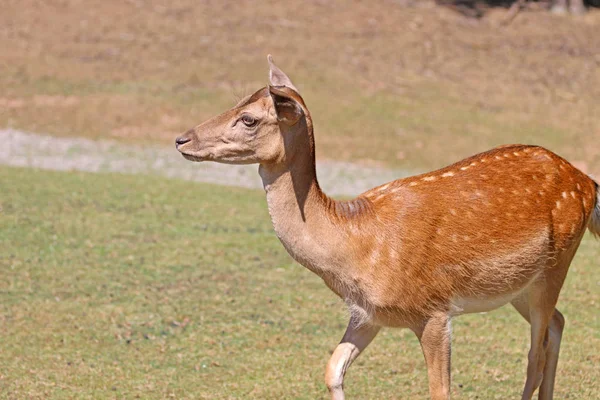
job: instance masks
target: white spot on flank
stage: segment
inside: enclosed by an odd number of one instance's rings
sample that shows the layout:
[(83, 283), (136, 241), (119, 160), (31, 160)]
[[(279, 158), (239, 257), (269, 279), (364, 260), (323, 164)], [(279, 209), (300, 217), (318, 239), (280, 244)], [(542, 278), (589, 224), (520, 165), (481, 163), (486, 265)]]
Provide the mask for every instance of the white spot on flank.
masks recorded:
[(503, 192), (501, 193), (505, 192), (505, 189), (501, 187), (497, 189), (500, 191), (498, 192)]
[(512, 157), (511, 156), (511, 154), (507, 153), (506, 152), (503, 156), (506, 158)]
[(501, 157), (496, 155), (495, 158), (495, 159), (499, 160), (503, 159)]
[(454, 172), (447, 172), (443, 174), (442, 173), (442, 177), (450, 177), (454, 176)]
[(374, 265), (378, 264), (378, 262), (380, 258), (380, 252), (376, 250), (375, 250), (371, 252), (370, 258), (370, 262)]
[(418, 185), (418, 182), (412, 181), (414, 182), (410, 182), (409, 185), (410, 186), (414, 186)]
[(454, 209), (450, 209), (449, 211), (451, 215), (456, 216), (457, 214), (456, 210)]
[(526, 193), (531, 194), (531, 190), (529, 188), (525, 188)]
[(512, 153), (516, 156), (520, 156), (520, 153), (515, 151), (515, 152)]
[(562, 192), (562, 197), (566, 199), (567, 197), (567, 192)]
[(382, 186), (378, 189), (381, 191), (382, 191), (386, 190), (389, 186), (389, 184), (386, 184)]
[(397, 188), (395, 188), (390, 191), (391, 193), (395, 193), (399, 191), (401, 189)]
[(581, 190), (581, 186), (578, 182), (576, 186), (578, 190)]
[(571, 197), (575, 199), (576, 197), (576, 193), (573, 191), (570, 192)]
[(556, 209), (560, 209), (561, 208), (561, 204), (560, 201), (556, 201)]
[(429, 176), (422, 179), (424, 181), (433, 181), (437, 178), (434, 176)]
[(472, 166), (473, 166), (473, 167), (477, 165), (477, 162), (473, 162), (469, 165)]
[(470, 168), (470, 166), (466, 166), (459, 168), (463, 171), (464, 171)]
[(481, 160), (480, 158), (480, 162), (484, 163), (488, 160), (486, 158), (482, 158)]

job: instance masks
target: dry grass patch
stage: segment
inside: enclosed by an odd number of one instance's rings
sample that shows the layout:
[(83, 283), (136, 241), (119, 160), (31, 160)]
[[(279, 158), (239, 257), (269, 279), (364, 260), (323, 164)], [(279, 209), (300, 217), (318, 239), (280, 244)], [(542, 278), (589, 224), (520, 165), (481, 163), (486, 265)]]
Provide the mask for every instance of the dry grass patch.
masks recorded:
[(600, 164), (599, 129), (595, 112), (600, 93), (600, 42), (595, 40), (600, 24), (600, 11), (593, 10), (583, 18), (563, 18), (540, 12), (523, 12), (509, 27), (498, 27), (493, 13), (479, 21), (463, 17), (447, 8), (434, 6), (432, 1), (412, 2), (377, 1), (373, 2), (320, 1), (295, 3), (238, 1), (202, 2), (186, 0), (171, 4), (143, 1), (9, 1), (0, 15), (0, 46), (5, 50), (0, 54), (1, 76), (0, 125), (42, 132), (170, 143), (174, 135), (231, 106), (235, 99), (267, 83), (265, 55), (270, 52), (298, 84), (315, 116), (319, 157), (349, 160), (375, 160), (399, 167), (433, 168), (501, 143), (518, 142), (543, 144), (597, 172)]

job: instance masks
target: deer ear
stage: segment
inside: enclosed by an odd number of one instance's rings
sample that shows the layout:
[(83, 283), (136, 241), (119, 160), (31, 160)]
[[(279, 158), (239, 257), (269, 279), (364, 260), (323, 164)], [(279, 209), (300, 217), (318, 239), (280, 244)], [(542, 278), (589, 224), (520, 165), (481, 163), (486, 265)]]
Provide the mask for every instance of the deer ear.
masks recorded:
[(280, 69), (275, 65), (272, 57), (269, 53), (268, 59), (270, 70), (269, 72), (270, 84), (274, 86), (285, 86), (299, 93), (297, 89), (293, 84), (288, 76)]
[(296, 124), (303, 115), (303, 110), (295, 99), (286, 92), (284, 87), (277, 88), (273, 86), (269, 86), (269, 92), (273, 100), (278, 120), (288, 126), (292, 126)]

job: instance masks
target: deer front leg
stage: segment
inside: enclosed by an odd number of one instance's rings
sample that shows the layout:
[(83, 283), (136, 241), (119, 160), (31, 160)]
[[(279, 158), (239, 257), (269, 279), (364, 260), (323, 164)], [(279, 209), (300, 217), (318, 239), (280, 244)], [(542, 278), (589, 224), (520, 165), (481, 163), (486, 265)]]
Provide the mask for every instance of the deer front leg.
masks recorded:
[(557, 14), (563, 15), (567, 13), (568, 11), (568, 6), (567, 8), (568, 3), (567, 0), (555, 0), (552, 5), (551, 10), (552, 13)]
[(346, 331), (341, 341), (332, 354), (327, 365), (325, 377), (326, 384), (331, 395), (332, 400), (344, 400), (343, 383), (344, 375), (351, 364), (358, 356), (370, 343), (380, 330), (380, 326), (369, 324), (365, 324), (359, 325), (359, 322), (351, 318)]
[(450, 317), (444, 314), (440, 314), (429, 318), (422, 326), (414, 330), (419, 339), (427, 366), (430, 394), (432, 400), (446, 400), (450, 399), (450, 383), (451, 379), (450, 375), (451, 355), (451, 332)]

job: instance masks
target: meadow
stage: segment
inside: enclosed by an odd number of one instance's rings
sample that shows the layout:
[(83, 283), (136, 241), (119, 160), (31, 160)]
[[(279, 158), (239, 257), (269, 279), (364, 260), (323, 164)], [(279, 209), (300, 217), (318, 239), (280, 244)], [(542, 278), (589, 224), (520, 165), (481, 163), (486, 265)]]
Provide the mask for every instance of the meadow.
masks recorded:
[[(198, 399), (325, 399), (324, 365), (346, 327), (347, 313), (342, 302), (329, 291), (320, 279), (291, 260), (273, 233), (262, 192), (193, 183), (144, 175), (94, 174), (44, 171), (1, 167), (0, 262), (0, 398), (5, 399)], [(453, 363), (453, 396), (459, 399), (503, 399), (519, 397), (524, 380), (530, 328), (510, 306), (488, 314), (463, 316), (454, 320)], [(600, 270), (600, 243), (587, 235), (568, 275), (559, 305), (567, 320), (557, 378), (556, 398), (591, 399), (600, 391), (600, 321), (598, 317)], [(425, 367), (418, 343), (411, 331), (385, 329), (348, 372), (346, 388), (349, 398), (411, 399), (428, 397)]]

